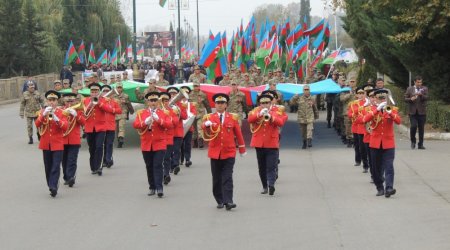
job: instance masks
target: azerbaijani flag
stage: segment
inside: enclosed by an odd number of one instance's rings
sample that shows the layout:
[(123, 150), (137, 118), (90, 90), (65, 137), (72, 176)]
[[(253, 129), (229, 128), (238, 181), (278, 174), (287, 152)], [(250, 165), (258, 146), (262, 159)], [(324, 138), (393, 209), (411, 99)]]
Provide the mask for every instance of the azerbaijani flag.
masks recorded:
[(308, 37), (304, 39), (294, 48), (293, 55), (293, 61), (300, 60), (304, 60), (307, 58), (308, 54), (309, 37)]
[(164, 7), (167, 1), (168, 0), (159, 0), (159, 5), (162, 7)]
[(75, 48), (72, 41), (70, 41), (69, 47), (66, 53), (64, 61), (64, 65), (68, 65), (78, 56)]
[(336, 59), (339, 54), (339, 50), (337, 50), (335, 51), (322, 61), (321, 64), (332, 64), (334, 63)]
[(143, 60), (144, 54), (144, 48), (142, 44), (140, 48), (137, 52), (137, 56), (143, 57), (142, 58)]
[(132, 46), (130, 43), (127, 47), (126, 52), (126, 57), (129, 58), (127, 57), (132, 57)]
[(108, 62), (108, 58), (107, 49), (105, 49), (103, 53), (100, 56), (97, 62), (98, 65), (107, 64)]
[(114, 50), (110, 57), (110, 63), (114, 65), (117, 65), (118, 60), (117, 49), (114, 49)]
[(199, 65), (203, 65), (205, 67), (209, 67), (216, 57), (218, 52), (219, 52), (220, 47), (221, 37), (220, 32), (215, 36), (214, 40), (210, 40), (208, 41), (206, 46), (205, 47), (198, 63)]
[(94, 48), (92, 43), (91, 42), (90, 48), (88, 60), (89, 62), (94, 64), (95, 63), (96, 63), (95, 53)]
[(86, 60), (85, 47), (84, 41), (82, 40), (80, 45), (78, 49), (78, 56), (76, 62), (78, 64), (84, 64)]
[(119, 34), (118, 37), (116, 41), (116, 45), (115, 46), (117, 50), (119, 53), (120, 55), (121, 51), (121, 47), (122, 49), (121, 45), (120, 36)]

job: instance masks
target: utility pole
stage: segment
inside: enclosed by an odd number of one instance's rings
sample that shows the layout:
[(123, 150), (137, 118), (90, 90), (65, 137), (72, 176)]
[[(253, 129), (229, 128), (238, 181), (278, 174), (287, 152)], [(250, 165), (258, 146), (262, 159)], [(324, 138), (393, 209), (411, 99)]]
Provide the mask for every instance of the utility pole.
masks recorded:
[(177, 43), (178, 49), (178, 82), (181, 83), (182, 83), (183, 77), (183, 71), (181, 61), (181, 33), (180, 8), (181, 10), (180, 0), (177, 0), (178, 6), (178, 32), (177, 37), (178, 45)]
[(200, 44), (199, 37), (199, 9), (198, 0), (196, 0), (197, 6), (197, 46), (198, 54), (196, 55), (200, 56), (200, 52), (199, 45)]

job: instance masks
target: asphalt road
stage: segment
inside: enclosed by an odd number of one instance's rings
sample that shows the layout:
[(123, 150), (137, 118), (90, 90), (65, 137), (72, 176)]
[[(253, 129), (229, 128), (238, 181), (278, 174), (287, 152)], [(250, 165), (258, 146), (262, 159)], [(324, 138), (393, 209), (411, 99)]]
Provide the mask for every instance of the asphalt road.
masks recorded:
[[(374, 196), (376, 192), (368, 174), (362, 173), (362, 168), (353, 166), (353, 150), (345, 147), (331, 129), (327, 129), (322, 111), (320, 121), (316, 123), (313, 149), (301, 150), (299, 130), (292, 113), (282, 132), (281, 162), (275, 196), (261, 195), (255, 152), (252, 148), (246, 158), (237, 157), (234, 173), (234, 199), (238, 207), (233, 211), (218, 210), (212, 195), (211, 174), (206, 150), (193, 150), (193, 165), (190, 169), (183, 166), (181, 171), (165, 189), (165, 196), (161, 199), (147, 196), (146, 174), (136, 132), (128, 124), (125, 148), (114, 150), (114, 167), (104, 170), (102, 177), (90, 175), (87, 147), (84, 142), (80, 151), (76, 185), (72, 189), (61, 184), (57, 198), (50, 198), (46, 185), (41, 151), (34, 145), (27, 145), (25, 121), (18, 118), (19, 105), (15, 104), (0, 106), (0, 150), (1, 154), (0, 173), (0, 249), (7, 249), (450, 249), (450, 141), (426, 141), (427, 151), (410, 150), (408, 139), (397, 136), (395, 167), (395, 186), (397, 194), (388, 199)], [(245, 128), (247, 142), (249, 146), (249, 131)]]

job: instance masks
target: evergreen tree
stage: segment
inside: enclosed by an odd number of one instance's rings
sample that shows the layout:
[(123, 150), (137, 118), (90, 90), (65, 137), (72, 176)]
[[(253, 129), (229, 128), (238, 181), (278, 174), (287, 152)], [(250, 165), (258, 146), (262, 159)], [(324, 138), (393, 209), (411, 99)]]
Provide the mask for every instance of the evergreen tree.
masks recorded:
[(310, 4), (310, 0), (301, 0), (300, 11), (300, 23), (303, 23), (306, 16), (306, 22), (308, 26), (308, 29), (311, 25), (311, 14), (310, 16), (311, 11)]
[(21, 74), (23, 51), (24, 48), (22, 30), (23, 17), (21, 9), (22, 5), (22, 0), (0, 0), (0, 75), (4, 77), (16, 76)]

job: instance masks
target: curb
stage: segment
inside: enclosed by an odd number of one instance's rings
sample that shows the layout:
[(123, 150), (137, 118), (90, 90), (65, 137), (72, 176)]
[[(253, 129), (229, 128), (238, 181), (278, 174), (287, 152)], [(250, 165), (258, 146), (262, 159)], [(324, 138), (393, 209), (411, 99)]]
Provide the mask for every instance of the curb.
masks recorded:
[[(450, 133), (439, 133), (429, 132), (425, 132), (424, 135), (424, 139), (427, 140), (446, 140), (446, 141), (450, 140)], [(410, 138), (409, 133), (410, 135), (410, 129), (406, 126), (402, 124), (396, 126), (401, 134), (405, 135), (408, 138)]]

